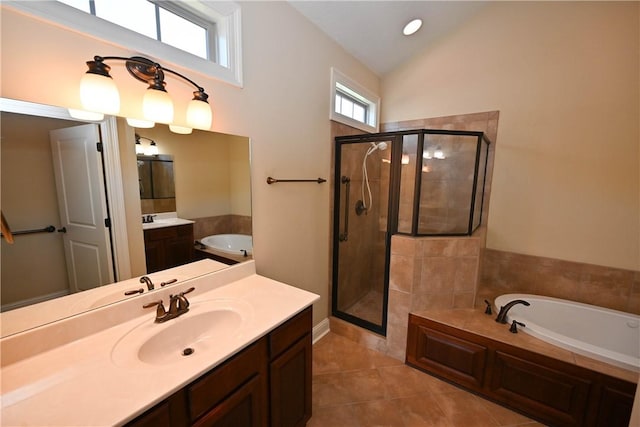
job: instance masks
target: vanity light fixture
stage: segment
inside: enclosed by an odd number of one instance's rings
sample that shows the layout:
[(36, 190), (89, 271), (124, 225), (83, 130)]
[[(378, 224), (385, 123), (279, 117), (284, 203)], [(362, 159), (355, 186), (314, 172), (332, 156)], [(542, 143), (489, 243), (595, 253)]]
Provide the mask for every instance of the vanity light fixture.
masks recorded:
[[(157, 145), (154, 140), (146, 137), (141, 136), (136, 133), (135, 138), (136, 155), (140, 154), (148, 156), (155, 156), (159, 154), (159, 150)], [(149, 141), (149, 146), (145, 148), (142, 144), (141, 140), (143, 139)]]
[(406, 24), (403, 30), (403, 35), (407, 36), (411, 35), (417, 32), (421, 27), (423, 22), (422, 19), (413, 19), (413, 20)]
[(134, 78), (149, 85), (142, 102), (144, 119), (147, 123), (154, 122), (171, 124), (174, 116), (173, 102), (166, 90), (165, 73), (170, 73), (186, 81), (195, 87), (194, 96), (187, 108), (187, 125), (192, 128), (209, 130), (212, 122), (212, 114), (207, 95), (203, 88), (190, 79), (175, 71), (163, 67), (159, 64), (143, 57), (136, 56), (128, 58), (115, 56), (94, 56), (94, 60), (85, 62), (89, 69), (82, 78), (80, 84), (80, 96), (83, 107), (88, 111), (109, 114), (118, 114), (120, 107), (120, 98), (118, 90), (109, 72), (112, 68), (104, 61), (124, 61), (127, 70)]

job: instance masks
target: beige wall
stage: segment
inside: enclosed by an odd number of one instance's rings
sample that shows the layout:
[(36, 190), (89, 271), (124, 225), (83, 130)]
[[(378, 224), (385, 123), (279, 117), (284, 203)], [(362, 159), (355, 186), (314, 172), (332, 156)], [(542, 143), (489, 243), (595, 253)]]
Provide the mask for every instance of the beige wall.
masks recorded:
[(501, 111), (488, 227), (487, 248), (636, 270), (640, 270), (640, 175), (639, 2), (495, 2), (462, 26), (382, 80), (382, 122), (495, 110)]
[[(153, 128), (135, 130), (140, 136), (155, 140), (160, 154), (173, 155), (174, 165), (174, 177), (178, 217), (187, 219), (232, 214), (250, 215), (250, 179), (248, 138), (212, 132), (194, 130), (192, 134), (182, 135), (173, 133), (164, 125), (157, 125)], [(147, 142), (143, 139), (143, 145)]]
[[(379, 79), (284, 2), (242, 2), (244, 88), (233, 87), (194, 72), (174, 67), (207, 88), (214, 111), (213, 131), (250, 137), (252, 146), (252, 199), (254, 250), (258, 273), (319, 294), (323, 297), (315, 306), (314, 321), (318, 322), (328, 315), (329, 220), (329, 185), (266, 185), (266, 176), (281, 178), (329, 178), (331, 147), (330, 140), (329, 105), (330, 67), (334, 66), (373, 92), (378, 92)], [(79, 106), (78, 83), (86, 67), (83, 63), (97, 54), (128, 56), (138, 54), (11, 11), (3, 4), (1, 17), (2, 69), (2, 96), (53, 105)], [(123, 114), (127, 114), (132, 102), (144, 92), (144, 86), (127, 76), (122, 67), (113, 65), (112, 74), (119, 84), (124, 106)], [(169, 89), (174, 100), (191, 98), (187, 85), (175, 85)]]
[[(1, 175), (2, 191), (1, 208), (12, 230), (16, 231), (38, 229), (52, 225), (57, 228), (61, 226), (54, 173), (49, 131), (72, 126), (79, 123), (61, 120), (28, 116), (3, 112), (1, 116)], [(62, 234), (57, 233), (42, 233), (16, 236), (12, 245), (1, 239), (1, 263), (2, 305), (10, 304), (32, 299), (36, 300), (49, 295), (66, 294), (69, 290)], [(38, 267), (34, 269), (34, 261)]]

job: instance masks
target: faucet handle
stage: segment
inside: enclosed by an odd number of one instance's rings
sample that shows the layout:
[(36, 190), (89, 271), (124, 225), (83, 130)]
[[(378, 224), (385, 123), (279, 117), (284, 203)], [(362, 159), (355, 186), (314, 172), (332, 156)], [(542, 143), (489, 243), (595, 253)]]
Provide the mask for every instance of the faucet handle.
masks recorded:
[(177, 295), (177, 298), (179, 306), (179, 310), (184, 310), (184, 311), (188, 310), (190, 303), (186, 297), (185, 298), (185, 294), (189, 293), (195, 290), (195, 287), (191, 287), (185, 291), (182, 292)]
[(184, 296), (184, 295), (189, 293), (195, 290), (195, 287), (190, 287), (190, 288), (185, 291), (184, 291), (179, 294), (180, 296)]
[(161, 287), (163, 287), (170, 284), (177, 282), (177, 279), (174, 278), (174, 279), (169, 280), (165, 282), (161, 282)]
[(144, 305), (143, 306), (144, 309), (150, 308), (156, 306), (156, 317), (155, 321), (158, 322), (164, 317), (167, 313), (164, 307), (162, 299), (158, 301), (156, 301), (148, 303)]
[(513, 320), (509, 330), (512, 333), (518, 333), (517, 326), (525, 327), (526, 325), (523, 323)]
[(485, 299), (484, 301), (486, 305), (486, 308), (484, 313), (488, 315), (492, 315), (492, 306), (490, 302), (489, 301)]

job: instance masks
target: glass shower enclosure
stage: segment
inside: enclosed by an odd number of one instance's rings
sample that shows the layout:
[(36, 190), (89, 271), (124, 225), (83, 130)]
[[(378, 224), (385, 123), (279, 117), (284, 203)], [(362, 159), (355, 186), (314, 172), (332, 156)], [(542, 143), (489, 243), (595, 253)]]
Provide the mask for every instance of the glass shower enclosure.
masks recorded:
[(332, 315), (385, 336), (386, 330), (391, 235), (398, 234), (417, 236), (457, 236), (470, 235), (481, 225), (488, 150), (490, 142), (482, 132), (422, 129), (405, 131), (336, 137), (334, 190), (333, 235), (333, 264)]

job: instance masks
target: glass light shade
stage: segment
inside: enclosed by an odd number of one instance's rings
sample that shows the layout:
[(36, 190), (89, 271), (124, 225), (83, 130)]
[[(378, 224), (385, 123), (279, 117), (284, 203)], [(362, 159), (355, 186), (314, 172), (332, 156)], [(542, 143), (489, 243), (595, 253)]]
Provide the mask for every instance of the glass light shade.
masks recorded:
[(120, 107), (120, 99), (118, 90), (112, 78), (92, 73), (85, 73), (80, 82), (80, 99), (85, 110), (107, 114), (114, 115), (118, 114)]
[(143, 100), (143, 114), (145, 119), (159, 123), (163, 123), (168, 124), (172, 122), (174, 113), (173, 104), (171, 98), (167, 92), (151, 88), (146, 90)]
[(159, 150), (158, 147), (155, 142), (152, 142), (147, 149), (146, 149), (144, 154), (147, 155), (157, 155), (159, 154)]
[(152, 128), (155, 126), (155, 122), (147, 120), (128, 118), (126, 118), (127, 124), (132, 127), (135, 128)]
[(189, 127), (185, 127), (173, 125), (169, 125), (169, 129), (174, 133), (181, 134), (191, 134), (193, 129)]
[(144, 154), (144, 148), (140, 142), (136, 142), (135, 145), (135, 149), (136, 155), (143, 154)]
[(188, 125), (193, 128), (204, 130), (209, 130), (212, 123), (212, 113), (209, 103), (200, 100), (194, 99), (188, 103), (186, 118)]
[(81, 120), (96, 121), (100, 121), (104, 119), (104, 114), (95, 112), (80, 110), (69, 108), (68, 110), (71, 117), (77, 119)]

